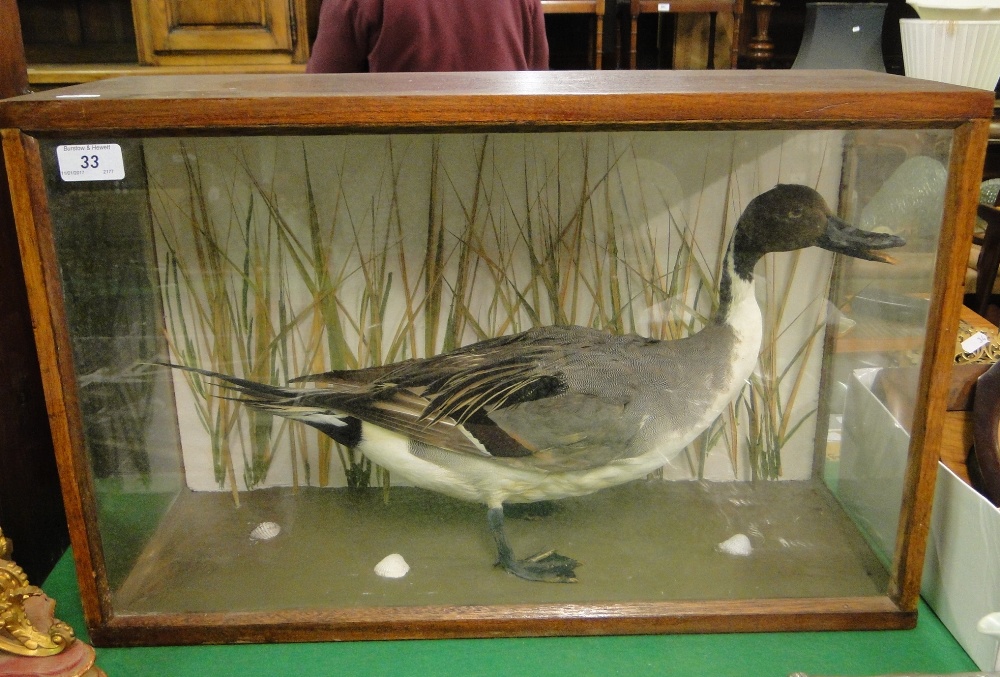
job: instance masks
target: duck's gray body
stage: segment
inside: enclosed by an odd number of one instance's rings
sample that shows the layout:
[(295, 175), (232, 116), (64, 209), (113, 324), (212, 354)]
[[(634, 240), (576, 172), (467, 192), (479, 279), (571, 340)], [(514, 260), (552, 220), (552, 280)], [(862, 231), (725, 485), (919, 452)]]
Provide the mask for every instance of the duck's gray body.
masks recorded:
[(861, 258), (889, 261), (877, 250), (904, 244), (899, 238), (858, 231), (835, 218), (817, 192), (805, 186), (781, 185), (753, 199), (738, 222), (725, 257), (716, 312), (705, 328), (689, 338), (660, 342), (633, 335), (616, 335), (581, 327), (545, 327), (477, 343), (443, 355), (363, 370), (333, 372), (297, 379), (314, 387), (277, 387), (196, 369), (188, 369), (217, 378), (241, 393), (241, 400), (250, 406), (311, 425), (341, 443), (353, 447), (407, 483), (458, 498), (486, 503), (501, 565), (514, 574), (532, 580), (574, 581), (575, 561), (553, 553), (516, 561), (503, 533), (503, 502), (527, 502), (581, 495), (642, 477), (665, 464), (706, 429), (738, 394), (755, 367), (761, 341), (761, 314), (754, 295), (753, 267), (763, 254), (815, 245)]
[[(687, 340), (655, 341), (633, 335), (621, 336), (579, 327), (545, 327), (476, 347), (469, 374), (488, 370), (491, 364), (506, 363), (505, 355), (531, 355), (533, 375), (550, 379), (547, 386), (559, 391), (550, 395), (493, 409), (488, 416), (500, 431), (511, 431), (505, 445), (495, 439), (497, 433), (472, 420), (458, 423), (459, 434), (469, 447), (459, 454), (427, 436), (406, 435), (371, 424), (362, 426), (358, 450), (410, 483), (448, 495), (497, 507), (506, 502), (528, 502), (581, 495), (641, 477), (664, 465), (703, 431), (740, 389), (753, 367), (759, 345), (759, 322), (750, 336), (741, 336), (729, 325), (713, 325)], [(683, 360), (685, 354), (701, 355), (699, 361)]]

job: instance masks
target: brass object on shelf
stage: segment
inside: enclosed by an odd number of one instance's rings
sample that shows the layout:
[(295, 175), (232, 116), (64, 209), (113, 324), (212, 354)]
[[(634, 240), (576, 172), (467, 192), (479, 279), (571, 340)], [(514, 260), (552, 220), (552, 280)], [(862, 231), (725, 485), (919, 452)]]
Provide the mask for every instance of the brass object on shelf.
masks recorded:
[[(75, 641), (74, 630), (67, 624), (51, 617), (50, 611), (54, 604), (39, 587), (29, 584), (25, 571), (10, 559), (12, 547), (10, 539), (5, 538), (0, 529), (0, 625), (0, 652), (7, 652), (22, 656), (52, 656), (60, 653)], [(32, 613), (39, 610), (43, 613)]]
[(974, 327), (963, 319), (960, 324), (956, 342), (955, 364), (968, 364), (972, 363), (983, 364), (991, 364), (1000, 361), (1000, 340), (996, 334), (989, 335), (989, 341), (985, 344), (971, 352), (965, 352), (962, 346), (963, 342), (984, 330)]

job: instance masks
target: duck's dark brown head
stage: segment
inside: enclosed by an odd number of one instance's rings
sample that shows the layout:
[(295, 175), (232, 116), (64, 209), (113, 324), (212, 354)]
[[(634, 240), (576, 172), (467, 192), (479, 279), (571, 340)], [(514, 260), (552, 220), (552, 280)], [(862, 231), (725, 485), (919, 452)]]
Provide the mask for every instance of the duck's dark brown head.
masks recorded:
[(733, 237), (733, 254), (736, 273), (748, 280), (757, 261), (766, 253), (788, 251), (814, 246), (862, 259), (892, 263), (893, 259), (881, 250), (904, 246), (905, 241), (897, 236), (860, 230), (848, 224), (834, 215), (820, 194), (810, 187), (797, 184), (780, 184), (751, 200), (741, 216)]

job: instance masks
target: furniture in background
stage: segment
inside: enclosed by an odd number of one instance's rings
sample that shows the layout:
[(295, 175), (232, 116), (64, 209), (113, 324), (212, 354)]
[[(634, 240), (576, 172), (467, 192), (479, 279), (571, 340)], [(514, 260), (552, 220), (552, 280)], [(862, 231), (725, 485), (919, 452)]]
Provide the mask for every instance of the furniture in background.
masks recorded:
[[(189, 2), (178, 0), (109, 0), (81, 3), (74, 0), (50, 0), (44, 3), (18, 0), (30, 82), (37, 87), (59, 86), (124, 75), (193, 73), (302, 73), (315, 32), (321, 0), (249, 0)], [(550, 50), (555, 68), (600, 69), (604, 64), (605, 0), (543, 0), (543, 9), (556, 30), (550, 32)], [(578, 18), (593, 18), (584, 30)]]
[[(741, 57), (754, 67), (782, 69), (790, 67), (797, 56), (805, 31), (807, 8), (807, 0), (747, 0), (746, 12), (751, 16), (750, 21), (755, 23), (756, 34), (742, 36), (744, 41), (741, 45)], [(917, 16), (915, 10), (903, 0), (887, 0), (882, 32), (882, 49), (886, 71), (898, 75), (903, 74), (902, 51), (898, 19)]]
[(747, 43), (747, 58), (752, 66), (756, 68), (764, 68), (769, 64), (773, 56), (774, 44), (770, 35), (770, 26), (772, 13), (780, 4), (775, 0), (751, 0), (752, 13), (754, 20), (754, 33)]
[(260, 66), (300, 64), (307, 62), (309, 51), (306, 16), (306, 0), (227, 0), (223, 2), (186, 2), (182, 0), (132, 0), (132, 9), (135, 21), (139, 63), (143, 65), (169, 66), (237, 65)]
[(709, 20), (707, 46), (707, 68), (711, 69), (715, 68), (715, 49), (717, 26), (717, 17), (719, 13), (731, 15), (733, 24), (729, 64), (729, 68), (736, 68), (739, 54), (739, 44), (740, 26), (743, 9), (743, 0), (674, 0), (670, 2), (659, 2), (655, 0), (631, 0), (630, 9), (629, 67), (634, 70), (637, 66), (638, 38), (638, 24), (640, 15), (655, 13), (661, 20), (664, 14), (708, 14)]
[(302, 72), (308, 57), (310, 35), (321, 0), (237, 0), (194, 2), (178, 0), (110, 0), (80, 3), (73, 0), (51, 0), (45, 3), (17, 0), (31, 85), (51, 87), (125, 75), (204, 72), (233, 73)]
[[(187, 72), (218, 73), (302, 72), (307, 56), (307, 46), (315, 36), (320, 0), (294, 0), (285, 4), (278, 0), (188, 3), (177, 0), (105, 0), (98, 2), (16, 0), (23, 29), (30, 81), (34, 87), (57, 86), (122, 75)], [(629, 68), (631, 0), (543, 0), (553, 69)], [(786, 68), (792, 64), (802, 39), (806, 0), (743, 0), (749, 26), (733, 32), (734, 49), (743, 67)], [(674, 37), (675, 62), (679, 68), (702, 68), (709, 18), (686, 12), (674, 17), (682, 30)], [(898, 18), (916, 14), (903, 0), (888, 0), (883, 44), (888, 72), (903, 72)], [(641, 56), (650, 53), (657, 37), (641, 28), (637, 46)], [(716, 62), (724, 62), (723, 21), (718, 20)], [(660, 5), (671, 5), (670, 13), (678, 12), (679, 3), (644, 2), (656, 13)], [(689, 6), (695, 0), (679, 0)]]
[(595, 28), (592, 40), (587, 49), (592, 56), (592, 68), (596, 70), (602, 70), (603, 42), (605, 7), (605, 0), (542, 0), (543, 12), (548, 15), (559, 14), (583, 14), (592, 15)]

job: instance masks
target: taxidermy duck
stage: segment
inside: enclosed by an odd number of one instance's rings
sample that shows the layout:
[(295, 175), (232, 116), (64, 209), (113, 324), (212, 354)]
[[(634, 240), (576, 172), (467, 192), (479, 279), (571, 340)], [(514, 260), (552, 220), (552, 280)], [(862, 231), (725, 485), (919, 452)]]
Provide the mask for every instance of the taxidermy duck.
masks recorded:
[(893, 262), (882, 250), (906, 244), (899, 237), (857, 230), (836, 217), (816, 191), (803, 185), (779, 185), (751, 200), (737, 223), (725, 257), (715, 314), (700, 332), (680, 340), (660, 341), (633, 335), (617, 335), (578, 326), (549, 326), (479, 342), (442, 355), (365, 369), (330, 372), (296, 379), (314, 387), (279, 387), (198, 369), (178, 367), (220, 380), (250, 407), (311, 425), (343, 445), (354, 448), (407, 483), (454, 497), (486, 504), (488, 521), (498, 552), (498, 566), (525, 580), (573, 582), (578, 561), (551, 551), (517, 560), (504, 532), (504, 504), (533, 502), (582, 495), (643, 477), (664, 465), (706, 429), (738, 394), (755, 368), (762, 339), (762, 318), (754, 293), (753, 267), (764, 254), (815, 246), (862, 259)]

